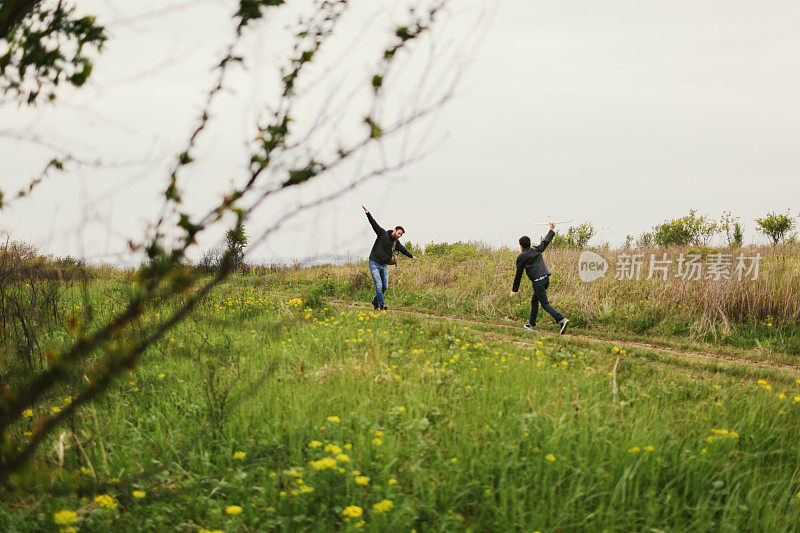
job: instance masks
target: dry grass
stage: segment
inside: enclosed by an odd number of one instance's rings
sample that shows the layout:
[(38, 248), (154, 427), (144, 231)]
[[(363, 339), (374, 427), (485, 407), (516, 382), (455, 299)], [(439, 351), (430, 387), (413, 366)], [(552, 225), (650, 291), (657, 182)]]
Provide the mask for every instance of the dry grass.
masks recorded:
[[(621, 253), (632, 253), (627, 250), (597, 250), (609, 261), (610, 270), (604, 278), (588, 284), (578, 278), (579, 250), (551, 248), (544, 253), (552, 275), (549, 295), (555, 304), (588, 322), (628, 320), (641, 322), (641, 329), (648, 329), (648, 320), (657, 321), (667, 316), (686, 323), (691, 331), (702, 333), (727, 334), (734, 323), (754, 322), (800, 324), (800, 245), (742, 249), (746, 257), (761, 253), (763, 258), (758, 279), (702, 280), (685, 280), (674, 277), (675, 261), (685, 248), (635, 250), (645, 257), (641, 280), (615, 280), (614, 267)], [(453, 253), (424, 254), (419, 262), (405, 261), (391, 269), (389, 299), (412, 299), (416, 304), (438, 311), (468, 311), (488, 316), (510, 317), (518, 315), (519, 302), (511, 301), (507, 295), (513, 281), (516, 252), (509, 250), (494, 250), (473, 243), (468, 249), (463, 245)], [(336, 266), (324, 266), (291, 272), (292, 283), (325, 284), (327, 296), (352, 296), (371, 289), (371, 280), (363, 263)], [(673, 261), (670, 279), (646, 279), (650, 254), (660, 257), (665, 251)], [(285, 282), (287, 273), (267, 274), (277, 283)], [(530, 290), (525, 280), (522, 293), (528, 294)]]

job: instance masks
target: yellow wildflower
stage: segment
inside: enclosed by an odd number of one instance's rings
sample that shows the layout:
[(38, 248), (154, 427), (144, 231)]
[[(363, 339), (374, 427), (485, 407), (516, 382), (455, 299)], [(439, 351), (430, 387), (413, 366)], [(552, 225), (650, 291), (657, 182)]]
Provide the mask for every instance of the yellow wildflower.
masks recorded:
[(310, 461), (310, 465), (316, 470), (320, 470), (337, 467), (337, 461), (331, 457), (325, 457), (315, 461)]
[(552, 454), (547, 454), (545, 457), (546, 460), (550, 462), (554, 462), (556, 461), (556, 457)]
[(337, 416), (328, 416), (326, 419), (327, 422), (334, 423), (340, 423), (341, 421), (341, 419)]
[(388, 480), (388, 484), (391, 485), (397, 484), (397, 480), (393, 478), (392, 478)]
[(385, 499), (373, 505), (373, 513), (383, 513), (388, 511), (393, 508), (393, 501)]
[(225, 513), (229, 515), (236, 515), (240, 514), (243, 510), (241, 506), (233, 505), (225, 507)]
[(363, 486), (365, 486), (369, 484), (370, 480), (370, 478), (366, 476), (356, 476), (354, 480), (356, 484)]
[(341, 512), (346, 516), (351, 518), (355, 518), (360, 517), (363, 513), (363, 509), (360, 507), (354, 505), (350, 505)]
[(98, 495), (94, 500), (100, 507), (107, 508), (116, 508), (117, 504), (116, 500), (110, 495), (105, 494), (103, 495)]
[(321, 442), (317, 440), (313, 440), (309, 443), (309, 447), (313, 448), (317, 448), (322, 446), (322, 442)]
[(641, 451), (640, 447), (636, 446), (634, 446), (627, 451), (630, 453), (637, 453)]
[(334, 454), (332, 455), (338, 454), (342, 452), (342, 449), (338, 446), (330, 443), (325, 446), (324, 450), (329, 453)]
[(32, 409), (27, 409), (22, 412), (24, 417), (33, 417), (33, 413)]
[(246, 456), (246, 452), (240, 451), (236, 451), (235, 453), (234, 451), (233, 458), (236, 459), (244, 459)]
[(56, 525), (69, 525), (73, 524), (78, 521), (77, 513), (73, 511), (69, 510), (62, 510), (53, 514), (53, 520)]

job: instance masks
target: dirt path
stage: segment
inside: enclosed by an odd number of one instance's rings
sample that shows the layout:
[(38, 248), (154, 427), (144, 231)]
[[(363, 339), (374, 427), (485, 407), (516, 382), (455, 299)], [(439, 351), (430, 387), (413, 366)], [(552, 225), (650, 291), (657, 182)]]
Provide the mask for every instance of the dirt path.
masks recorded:
[[(664, 352), (680, 356), (728, 362), (753, 367), (759, 367), (789, 371), (800, 374), (800, 366), (786, 364), (769, 361), (755, 361), (740, 357), (724, 355), (715, 353), (681, 349), (668, 346), (620, 339), (606, 338), (591, 335), (570, 333), (569, 329), (566, 338), (623, 345), (627, 348), (634, 347)], [(485, 320), (400, 308), (392, 308), (389, 312), (434, 318), (438, 318), (467, 323), (519, 330), (518, 326)], [(331, 303), (345, 306), (372, 310), (371, 306), (346, 300), (332, 299), (326, 299)], [(533, 347), (533, 343), (507, 338), (497, 338), (521, 346)], [(547, 330), (537, 330), (536, 333), (550, 337), (562, 338), (558, 333)]]

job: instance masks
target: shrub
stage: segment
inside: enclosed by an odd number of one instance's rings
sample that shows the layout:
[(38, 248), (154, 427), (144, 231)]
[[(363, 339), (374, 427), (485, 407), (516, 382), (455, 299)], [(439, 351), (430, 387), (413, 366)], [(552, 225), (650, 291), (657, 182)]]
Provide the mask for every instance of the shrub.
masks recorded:
[(666, 221), (654, 227), (653, 232), (653, 238), (656, 245), (663, 246), (668, 246), (672, 245), (685, 246), (690, 244), (703, 245), (707, 245), (710, 240), (719, 230), (719, 225), (706, 215), (697, 215), (695, 210), (690, 210), (689, 214), (683, 217)]
[(578, 226), (570, 226), (565, 234), (556, 234), (551, 242), (551, 246), (557, 247), (574, 248), (585, 248), (591, 239), (595, 234), (595, 230), (592, 224), (588, 222), (584, 222)]
[(785, 239), (794, 226), (794, 221), (788, 212), (785, 214), (771, 212), (761, 218), (755, 220), (758, 226), (758, 230), (765, 235), (769, 237), (772, 242), (773, 247)]
[(642, 248), (646, 248), (652, 246), (654, 242), (654, 235), (649, 232), (644, 232), (637, 238), (635, 243), (636, 247)]
[(738, 217), (733, 217), (730, 213), (726, 211), (723, 214), (718, 225), (719, 231), (723, 233), (727, 241), (728, 247), (741, 247), (743, 243), (743, 234), (741, 225), (738, 221)]
[(490, 250), (487, 246), (479, 243), (463, 242), (459, 242), (451, 243), (434, 243), (430, 244), (425, 247), (425, 255), (444, 257), (457, 261), (463, 261), (479, 257), (487, 254)]

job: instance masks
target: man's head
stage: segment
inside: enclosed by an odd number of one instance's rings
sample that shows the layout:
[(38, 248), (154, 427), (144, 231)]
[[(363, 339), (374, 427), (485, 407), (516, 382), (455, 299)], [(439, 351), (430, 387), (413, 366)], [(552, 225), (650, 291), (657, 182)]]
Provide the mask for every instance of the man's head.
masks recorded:
[(396, 226), (396, 227), (391, 233), (393, 238), (398, 239), (406, 232), (402, 226)]
[(519, 244), (522, 250), (529, 248), (530, 248), (531, 244), (531, 242), (530, 237), (526, 236), (522, 236), (519, 240)]

